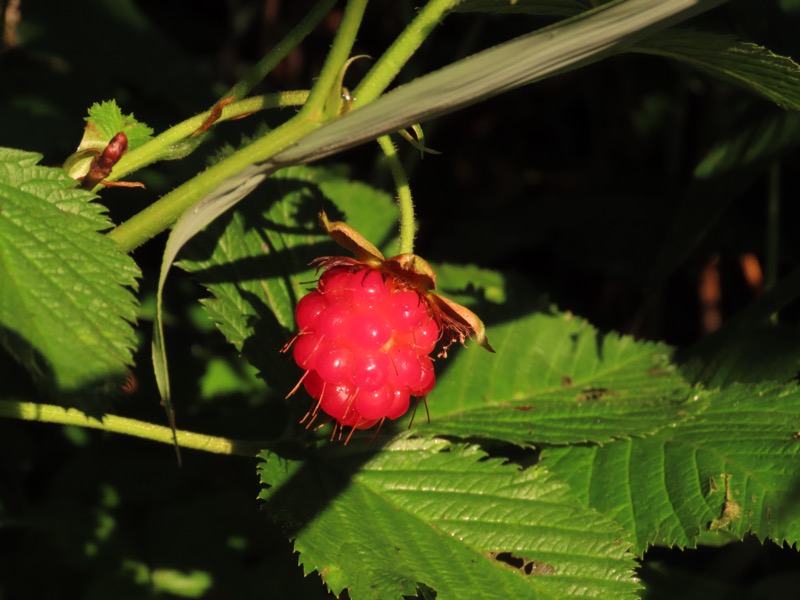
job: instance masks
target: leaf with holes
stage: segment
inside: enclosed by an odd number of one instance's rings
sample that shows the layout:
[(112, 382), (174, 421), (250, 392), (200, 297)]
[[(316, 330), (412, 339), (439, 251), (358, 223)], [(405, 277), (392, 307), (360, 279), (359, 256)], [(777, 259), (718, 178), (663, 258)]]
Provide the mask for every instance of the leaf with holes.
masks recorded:
[(493, 355), (469, 346), (436, 363), (438, 383), (427, 399), (431, 423), (414, 425), (423, 431), (432, 431), (439, 435), (489, 438), (520, 444), (559, 444), (591, 441), (604, 442), (620, 437), (645, 435), (683, 420), (692, 409), (687, 402), (691, 391), (670, 362), (671, 349), (663, 344), (643, 342), (615, 334), (602, 334), (582, 319), (550, 309), (532, 314), (515, 315), (510, 305), (488, 306), (482, 316), (488, 325), (487, 334), (497, 352)]
[(740, 538), (747, 532), (782, 543), (796, 544), (800, 539), (797, 502), (797, 464), (800, 453), (800, 391), (796, 385), (735, 385), (723, 390), (697, 394), (696, 404), (705, 408), (691, 419), (643, 439), (620, 440), (606, 445), (547, 449), (543, 453), (542, 462), (554, 473), (567, 482), (585, 503), (621, 523), (635, 540), (635, 550), (641, 554), (650, 544), (684, 546), (694, 546), (701, 533), (711, 530), (727, 530)]

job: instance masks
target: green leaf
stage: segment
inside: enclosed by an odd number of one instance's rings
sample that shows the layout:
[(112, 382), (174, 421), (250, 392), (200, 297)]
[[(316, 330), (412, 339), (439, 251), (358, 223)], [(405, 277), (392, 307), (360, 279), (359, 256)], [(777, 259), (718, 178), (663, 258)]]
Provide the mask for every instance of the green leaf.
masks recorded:
[(800, 66), (790, 58), (777, 55), (756, 44), (737, 40), (735, 36), (702, 31), (676, 28), (657, 33), (633, 45), (630, 50), (641, 53), (666, 57), (683, 62), (703, 71), (749, 89), (771, 100), (783, 108), (791, 110), (800, 110)]
[[(337, 597), (347, 587), (350, 598), (396, 598), (414, 593), (420, 583), (436, 590), (438, 598), (633, 598), (637, 587), (632, 577), (633, 561), (615, 523), (575, 504), (568, 488), (540, 468), (522, 469), (488, 457), (475, 447), (452, 445), (439, 439), (398, 438), (377, 453), (366, 446), (346, 448), (335, 446), (311, 454), (304, 462), (262, 452), (261, 481), (266, 487), (261, 494), (272, 516), (286, 527), (307, 573), (316, 570)], [(505, 552), (527, 563), (535, 574), (526, 575), (501, 561)]]
[(613, 3), (485, 50), (391, 90), (375, 101), (351, 111), (341, 118), (314, 131), (298, 143), (279, 153), (264, 168), (315, 160), (375, 138), (454, 111), (493, 96), (603, 59), (659, 30), (721, 4), (725, 0), (674, 0), (668, 3), (661, 0), (627, 0)]
[(490, 438), (519, 444), (548, 443), (553, 444), (611, 440), (620, 437), (648, 434), (685, 418), (690, 390), (669, 361), (672, 349), (662, 344), (642, 342), (614, 334), (602, 335), (583, 320), (568, 314), (542, 311), (531, 315), (514, 317), (505, 305), (481, 315), (488, 323), (499, 316), (512, 321), (487, 328), (488, 337), (497, 354), (490, 354), (473, 345), (459, 351), (455, 357), (437, 361), (437, 385), (427, 398), (431, 423), (416, 426), (440, 434)]
[(135, 287), (139, 272), (134, 262), (99, 232), (112, 226), (101, 205), (91, 201), (94, 195), (74, 188), (75, 183), (63, 170), (37, 166), (40, 155), (9, 149), (0, 149), (0, 303), (3, 345), (40, 381), (60, 393), (85, 392), (122, 376), (131, 363), (135, 337), (132, 325), (137, 315), (136, 301), (129, 288)]
[(212, 197), (206, 197), (190, 210), (185, 211), (175, 224), (168, 238), (162, 259), (156, 293), (156, 316), (151, 347), (151, 354), (157, 388), (173, 434), (174, 446), (178, 460), (181, 461), (180, 447), (178, 443), (174, 409), (172, 404), (170, 382), (163, 321), (163, 292), (167, 277), (176, 257), (185, 244), (196, 234), (211, 223), (228, 209), (236, 204), (254, 188), (266, 178), (266, 172), (255, 174), (240, 186), (232, 186), (230, 180), (217, 188), (217, 193)]
[(546, 449), (542, 455), (543, 464), (566, 482), (587, 504), (619, 522), (635, 540), (635, 550), (641, 554), (650, 544), (684, 546), (694, 546), (700, 535), (714, 529), (731, 532), (740, 538), (750, 531), (761, 539), (770, 538), (780, 543), (796, 544), (800, 539), (800, 525), (797, 500), (797, 463), (800, 450), (800, 389), (794, 384), (786, 386), (768, 385), (750, 386), (737, 384), (723, 391), (697, 393), (697, 403), (708, 407), (695, 417), (642, 439), (621, 440), (602, 446), (579, 446)]
[(140, 146), (149, 140), (154, 131), (146, 125), (137, 121), (132, 114), (124, 116), (114, 100), (96, 103), (89, 109), (83, 136), (76, 152), (66, 159), (64, 167), (72, 178), (78, 179), (87, 173), (92, 159), (103, 151), (111, 139), (118, 133), (122, 132), (126, 134), (128, 151)]
[(109, 139), (121, 131), (127, 134), (128, 148), (130, 150), (142, 145), (151, 138), (153, 131), (149, 126), (136, 120), (133, 114), (123, 115), (119, 107), (114, 100), (93, 104), (88, 111), (88, 115), (85, 119), (87, 123), (80, 149), (91, 147), (102, 150), (102, 145), (98, 148), (97, 144), (107, 143)]
[(504, 304), (507, 300), (507, 289), (506, 276), (496, 271), (482, 268), (472, 265), (437, 264), (434, 269), (437, 276), (437, 291), (457, 302), (469, 306), (475, 304), (479, 299), (496, 304)]
[(226, 338), (256, 366), (266, 380), (285, 393), (292, 388), (301, 371), (286, 368), (290, 360), (278, 352), (290, 338), (295, 328), (294, 310), (297, 300), (313, 287), (317, 276), (309, 263), (318, 256), (347, 254), (328, 238), (318, 223), (318, 212), (323, 208), (344, 214), (347, 221), (370, 239), (380, 243), (393, 239), (397, 210), (389, 195), (362, 184), (350, 181), (340, 172), (329, 169), (295, 167), (280, 171), (267, 180), (244, 204), (197, 235), (187, 249), (187, 258), (179, 264), (194, 275), (213, 295), (202, 303)]

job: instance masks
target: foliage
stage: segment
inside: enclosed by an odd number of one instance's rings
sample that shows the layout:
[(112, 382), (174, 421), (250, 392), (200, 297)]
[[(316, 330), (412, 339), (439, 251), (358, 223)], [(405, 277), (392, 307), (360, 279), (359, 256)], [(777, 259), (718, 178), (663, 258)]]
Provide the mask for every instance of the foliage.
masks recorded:
[[(723, 1), (431, 0), (417, 12), (401, 3), (326, 0), (280, 15), (287, 36), (247, 71), (231, 68), (228, 92), (195, 62), (207, 40), (228, 57), (219, 14), (198, 12), (197, 29), (184, 27), (185, 15), (168, 13), (159, 29), (150, 3), (80, 0), (71, 14), (4, 2), (1, 106), (0, 163), (0, 368), (5, 383), (0, 405), (0, 558), (0, 597), (140, 597), (601, 598), (791, 594), (799, 577), (796, 456), (800, 450), (797, 313), (800, 275), (791, 268), (799, 251), (789, 233), (797, 209), (781, 201), (781, 188), (794, 191), (796, 154), (800, 85), (794, 4), (715, 7)], [(317, 223), (321, 210), (355, 228), (389, 257), (405, 250), (416, 227), (405, 172), (416, 195), (417, 254), (430, 258), (438, 274), (438, 291), (481, 315), (495, 354), (468, 343), (436, 361), (437, 386), (409, 415), (365, 433), (307, 428), (303, 421), (312, 404), (303, 391), (290, 395), (303, 373), (280, 351), (294, 334), (294, 305), (315, 282), (314, 258), (342, 254)], [(111, 63), (107, 46), (77, 50), (62, 23), (69, 18), (89, 38), (92, 18), (139, 52)], [(83, 178), (119, 131), (126, 134), (128, 153), (111, 157), (108, 177)], [(420, 143), (399, 147), (404, 170), (386, 136), (408, 128), (420, 138), (444, 154), (419, 158)], [(787, 567), (721, 573), (713, 559), (755, 563), (771, 552)], [(301, 91), (274, 67), (294, 49), (315, 57), (294, 72)], [(171, 454), (115, 432), (209, 452)], [(381, 137), (381, 146), (368, 145), (321, 166), (306, 164)], [(119, 180), (144, 182), (146, 190), (113, 187)], [(90, 107), (84, 127), (74, 103)], [(49, 578), (34, 577), (48, 555)], [(373, 63), (350, 60), (361, 52), (377, 57)], [(253, 93), (265, 78), (273, 94)], [(156, 50), (165, 69), (151, 67)]]

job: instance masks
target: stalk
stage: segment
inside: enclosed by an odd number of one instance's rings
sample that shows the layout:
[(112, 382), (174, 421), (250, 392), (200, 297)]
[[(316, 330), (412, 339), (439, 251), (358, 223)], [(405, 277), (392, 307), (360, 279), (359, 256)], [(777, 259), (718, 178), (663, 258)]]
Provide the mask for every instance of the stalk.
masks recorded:
[(181, 215), (226, 180), (238, 174), (249, 166), (266, 160), (294, 143), (318, 127), (320, 123), (303, 118), (299, 115), (272, 131), (269, 135), (257, 140), (199, 174), (138, 213), (108, 233), (108, 237), (116, 241), (124, 252), (130, 252), (156, 235), (172, 226)]
[(168, 427), (114, 415), (106, 415), (99, 419), (91, 417), (76, 409), (30, 402), (0, 401), (0, 418), (13, 418), (26, 421), (71, 425), (127, 435), (171, 445), (177, 442), (180, 447), (218, 454), (249, 456), (253, 457), (263, 449), (270, 445), (266, 442), (237, 440), (180, 430), (176, 430), (174, 439), (172, 430)]
[(458, 4), (460, 0), (430, 0), (419, 12), (416, 17), (404, 30), (380, 58), (353, 92), (353, 109), (376, 100), (387, 88), (410, 58), (433, 30), (454, 7)]
[(415, 221), (413, 201), (408, 180), (395, 146), (389, 136), (385, 135), (378, 138), (378, 143), (383, 151), (397, 190), (397, 199), (400, 212), (400, 254), (413, 253), (416, 228)]
[[(123, 156), (106, 179), (110, 181), (116, 181), (154, 162), (182, 157), (195, 148), (190, 138), (207, 119), (212, 112), (209, 110), (194, 116), (170, 128), (141, 146)], [(251, 97), (230, 104), (224, 107), (218, 122), (234, 119), (267, 109), (302, 105), (308, 97), (309, 92), (305, 90), (281, 92)]]

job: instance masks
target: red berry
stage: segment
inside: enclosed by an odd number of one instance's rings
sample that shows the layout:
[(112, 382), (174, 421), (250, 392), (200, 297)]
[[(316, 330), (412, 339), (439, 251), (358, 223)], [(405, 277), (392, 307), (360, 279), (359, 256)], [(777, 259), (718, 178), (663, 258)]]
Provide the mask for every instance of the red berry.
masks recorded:
[(381, 388), (373, 391), (359, 390), (355, 400), (355, 408), (365, 419), (377, 419), (384, 418), (387, 414), (388, 410), (391, 406), (393, 398), (392, 390), (387, 386)]
[(317, 373), (324, 381), (337, 384), (341, 383), (352, 384), (353, 376), (353, 352), (344, 346), (331, 346), (316, 357), (315, 365), (315, 369)]
[(296, 339), (293, 354), (296, 363), (307, 372), (303, 380), (305, 389), (319, 404), (319, 408), (343, 426), (366, 428), (385, 418), (397, 419), (408, 410), (411, 396), (423, 396), (431, 391), (435, 382), (432, 361), (428, 355), (434, 348), (440, 336), (440, 330), (426, 299), (406, 282), (392, 275), (364, 266), (332, 266), (321, 276), (317, 288), (299, 301), (296, 311), (296, 318), (300, 332)]
[(407, 412), (410, 404), (410, 393), (406, 390), (394, 389), (392, 395), (392, 402), (387, 411), (386, 417), (390, 419), (394, 419), (398, 418)]
[(388, 379), (390, 366), (390, 362), (385, 352), (379, 351), (355, 355), (353, 369), (353, 381), (357, 383), (362, 391), (374, 391), (384, 387)]
[(319, 351), (321, 344), (320, 338), (316, 334), (309, 333), (299, 336), (295, 343), (293, 351), (293, 356), (297, 364), (303, 368), (309, 370), (314, 370), (316, 367), (316, 357)]
[(383, 346), (391, 339), (393, 332), (383, 313), (368, 309), (357, 318), (353, 318), (350, 323), (348, 334), (349, 341), (355, 346), (368, 350), (378, 350)]
[(403, 333), (410, 332), (419, 325), (428, 317), (427, 311), (420, 310), (420, 305), (424, 303), (419, 294), (409, 291), (398, 291), (392, 295), (390, 302), (389, 322), (398, 333)]
[(420, 354), (427, 355), (433, 350), (438, 340), (440, 332), (439, 328), (434, 319), (430, 318), (413, 330), (413, 334), (414, 346)]
[(327, 306), (327, 302), (322, 294), (316, 292), (312, 292), (300, 299), (296, 308), (296, 318), (298, 327), (302, 331), (314, 327), (317, 319)]
[(416, 385), (420, 381), (422, 373), (420, 362), (420, 357), (412, 346), (393, 346), (388, 353), (392, 366), (390, 373), (390, 377), (400, 387), (404, 386), (409, 388)]
[(387, 284), (382, 274), (376, 270), (371, 269), (364, 272), (364, 275), (360, 279), (359, 285), (355, 286), (353, 297), (354, 302), (365, 307), (372, 307), (376, 308), (385, 305), (389, 300), (389, 294), (386, 288)]

